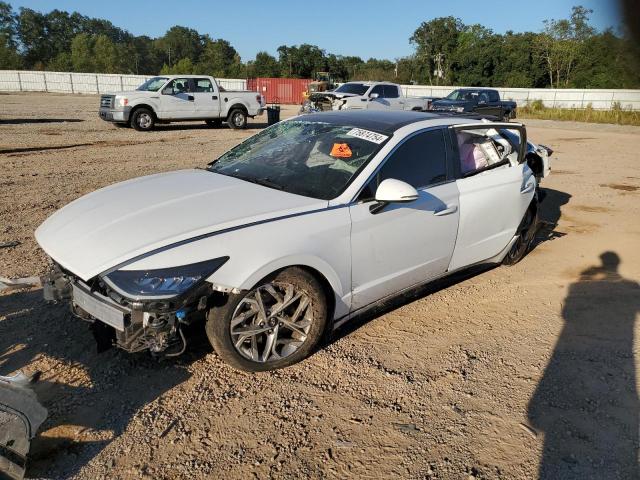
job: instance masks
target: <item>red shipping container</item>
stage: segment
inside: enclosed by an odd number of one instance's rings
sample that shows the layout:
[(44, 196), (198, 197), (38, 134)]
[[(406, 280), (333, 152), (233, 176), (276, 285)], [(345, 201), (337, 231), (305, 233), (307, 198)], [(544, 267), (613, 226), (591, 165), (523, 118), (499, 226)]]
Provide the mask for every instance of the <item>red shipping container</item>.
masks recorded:
[(267, 103), (290, 104), (301, 104), (303, 101), (303, 94), (312, 80), (306, 79), (271, 78), (255, 78), (247, 80), (247, 90), (256, 91), (264, 96)]

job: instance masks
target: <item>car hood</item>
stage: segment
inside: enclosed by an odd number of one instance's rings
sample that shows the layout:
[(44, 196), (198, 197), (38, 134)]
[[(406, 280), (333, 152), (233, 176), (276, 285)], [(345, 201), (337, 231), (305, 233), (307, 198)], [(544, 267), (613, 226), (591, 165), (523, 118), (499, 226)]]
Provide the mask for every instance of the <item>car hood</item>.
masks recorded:
[(98, 190), (74, 201), (53, 214), (35, 232), (36, 239), (45, 252), (64, 268), (85, 280), (116, 266), (157, 249), (201, 235), (288, 215), (325, 208), (328, 202), (284, 192), (204, 170), (182, 170), (133, 179)]

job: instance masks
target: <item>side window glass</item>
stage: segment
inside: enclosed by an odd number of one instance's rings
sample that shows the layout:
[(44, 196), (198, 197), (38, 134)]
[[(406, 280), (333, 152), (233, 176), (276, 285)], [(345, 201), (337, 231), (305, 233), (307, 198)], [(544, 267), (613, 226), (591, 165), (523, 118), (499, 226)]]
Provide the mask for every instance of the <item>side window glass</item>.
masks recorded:
[(398, 98), (399, 96), (398, 89), (399, 88), (394, 85), (386, 85), (384, 86), (385, 96), (387, 98)]
[(213, 92), (213, 87), (210, 80), (208, 79), (195, 79), (195, 86), (196, 92)]
[(370, 95), (374, 93), (378, 94), (379, 99), (380, 98), (384, 98), (384, 90), (383, 85), (377, 85), (371, 90)]
[(488, 102), (489, 98), (486, 92), (483, 92), (479, 94), (478, 101), (481, 102), (485, 103)]
[(175, 79), (169, 83), (168, 87), (172, 89), (174, 95), (182, 93), (189, 93), (190, 91), (189, 83), (189, 79), (183, 78), (181, 79)]
[(499, 96), (497, 91), (490, 91), (489, 94), (489, 98), (491, 102), (499, 101)]
[(423, 187), (442, 182), (446, 180), (446, 150), (444, 140), (443, 131), (439, 129), (420, 133), (410, 138), (400, 145), (380, 170), (377, 180), (378, 185), (385, 179), (392, 178), (404, 181), (417, 188)]

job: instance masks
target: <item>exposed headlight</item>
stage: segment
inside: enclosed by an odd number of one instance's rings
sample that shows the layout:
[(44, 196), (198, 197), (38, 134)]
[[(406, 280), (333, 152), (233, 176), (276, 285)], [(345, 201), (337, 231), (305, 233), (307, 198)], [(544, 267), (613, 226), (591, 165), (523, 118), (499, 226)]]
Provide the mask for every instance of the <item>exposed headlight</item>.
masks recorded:
[(123, 107), (128, 105), (128, 98), (119, 96), (116, 96), (116, 105), (120, 107)]
[(221, 257), (215, 259), (187, 265), (163, 269), (149, 270), (117, 270), (102, 277), (111, 287), (128, 297), (137, 298), (145, 297), (154, 298), (167, 298), (180, 295), (206, 278), (218, 269), (227, 261), (230, 257)]

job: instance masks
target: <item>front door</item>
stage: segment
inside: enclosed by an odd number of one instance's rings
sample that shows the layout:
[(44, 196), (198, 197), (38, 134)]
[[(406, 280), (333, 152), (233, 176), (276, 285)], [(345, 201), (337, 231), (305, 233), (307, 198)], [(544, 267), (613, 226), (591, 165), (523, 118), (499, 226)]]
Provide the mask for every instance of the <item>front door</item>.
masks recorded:
[(459, 191), (460, 213), (460, 222), (455, 250), (449, 268), (453, 270), (489, 259), (500, 253), (509, 243), (516, 233), (517, 228), (535, 194), (535, 178), (526, 163), (522, 161), (524, 156), (520, 143), (513, 142), (514, 138), (524, 139), (526, 146), (526, 137), (522, 127), (517, 126), (507, 129), (516, 134), (511, 136), (501, 135), (502, 127), (493, 128), (489, 125), (485, 125), (453, 129), (457, 140), (457, 148), (460, 159), (460, 177), (456, 182)]
[(195, 98), (191, 90), (190, 82), (190, 78), (177, 78), (173, 80), (162, 90), (160, 98), (160, 109), (158, 113), (159, 118), (166, 119), (179, 119), (194, 118), (196, 115), (195, 102)]
[(195, 99), (195, 108), (198, 118), (213, 119), (220, 117), (220, 102), (219, 95), (216, 91), (210, 79), (206, 78), (193, 78), (194, 86), (193, 95)]
[[(369, 182), (359, 197), (358, 202), (350, 207), (352, 226), (351, 242), (352, 246), (352, 311), (406, 288), (428, 280), (445, 272), (449, 264), (455, 243), (459, 216), (457, 187), (448, 168), (443, 130), (435, 129), (421, 132), (404, 141), (390, 156), (378, 172)], [(405, 204), (390, 204), (378, 213), (372, 213), (369, 208), (375, 203), (373, 199), (377, 186), (388, 177), (404, 181), (416, 187), (420, 196), (416, 201)]]

